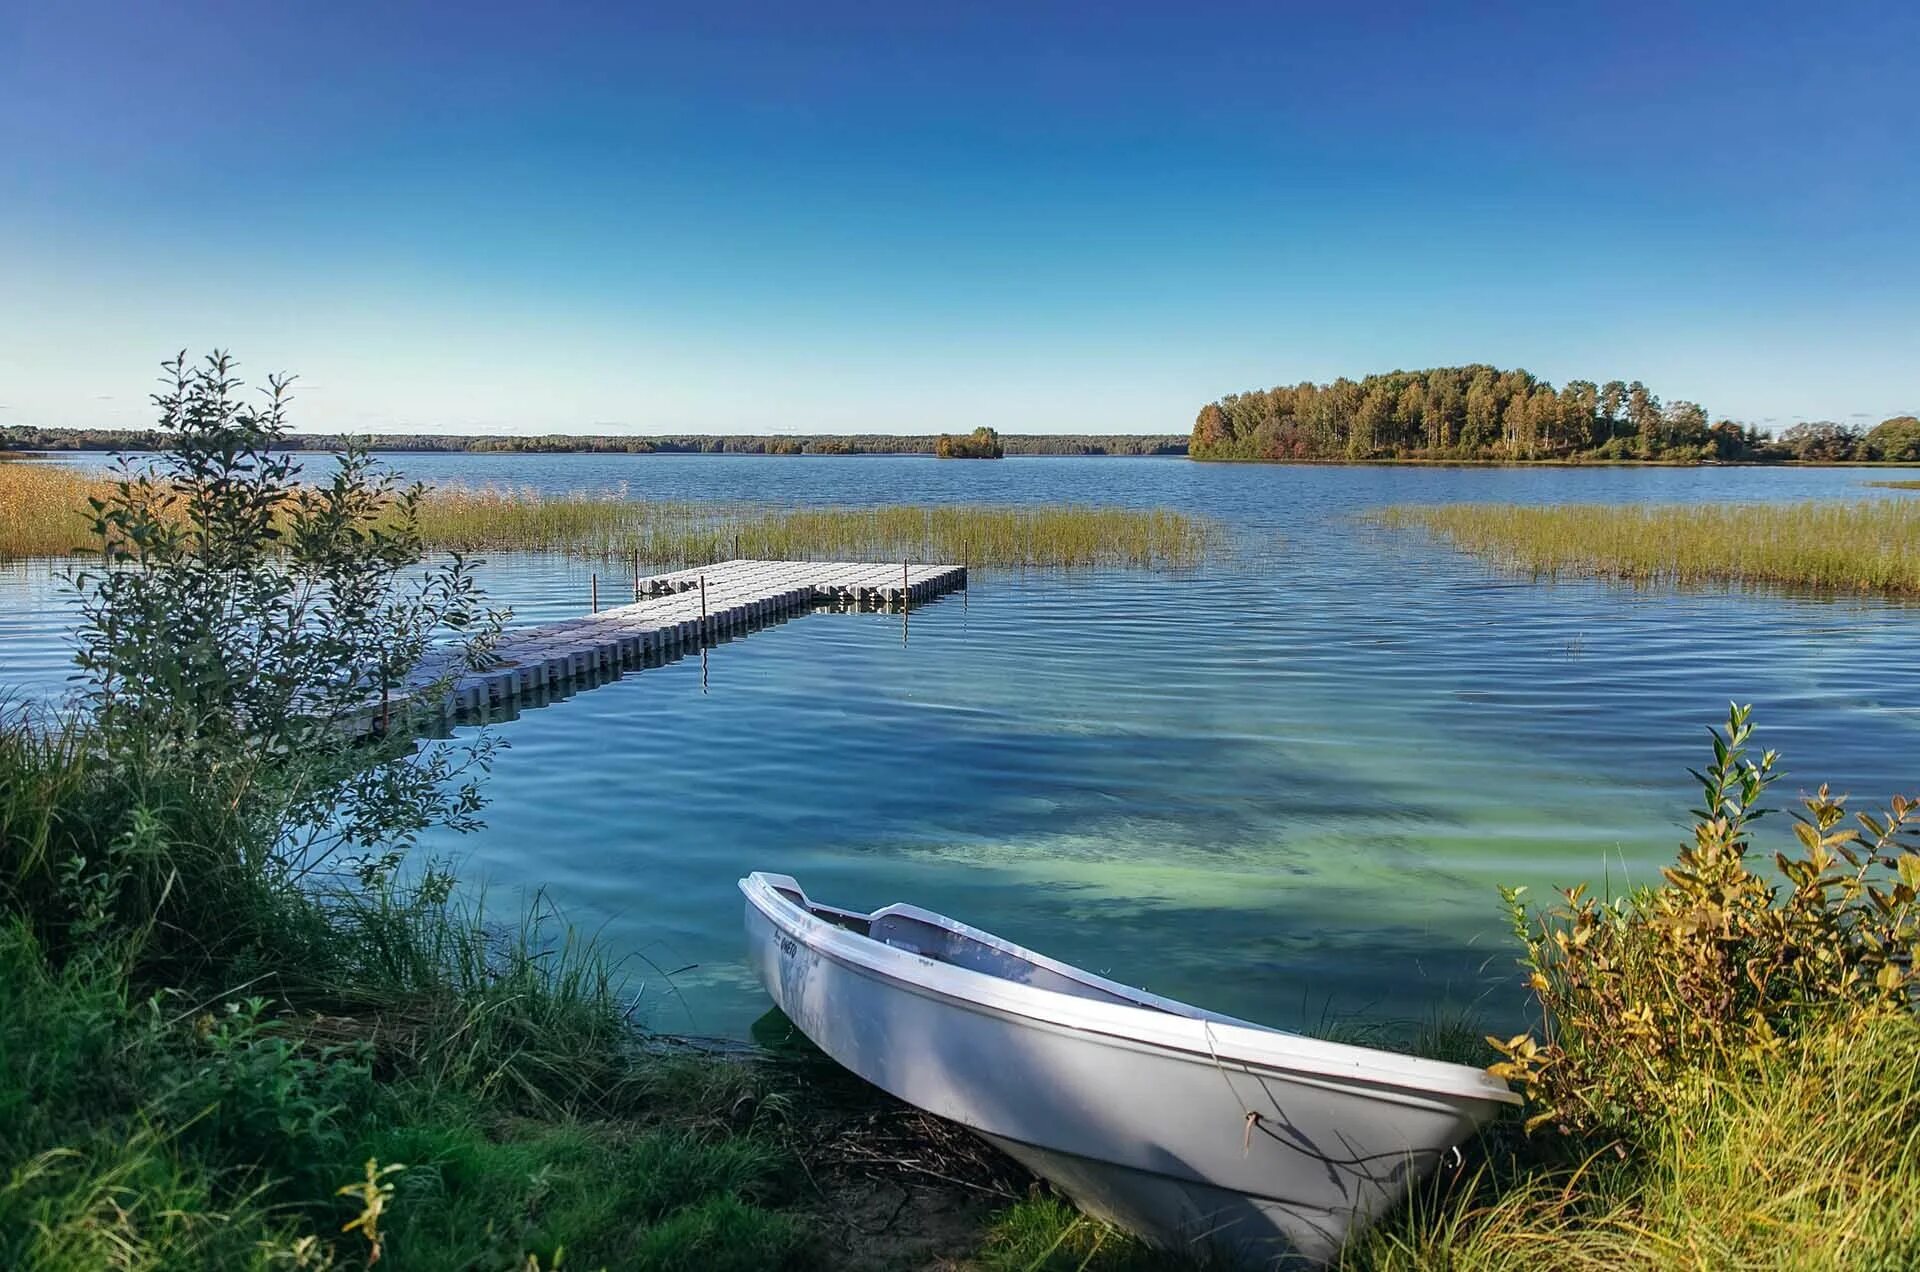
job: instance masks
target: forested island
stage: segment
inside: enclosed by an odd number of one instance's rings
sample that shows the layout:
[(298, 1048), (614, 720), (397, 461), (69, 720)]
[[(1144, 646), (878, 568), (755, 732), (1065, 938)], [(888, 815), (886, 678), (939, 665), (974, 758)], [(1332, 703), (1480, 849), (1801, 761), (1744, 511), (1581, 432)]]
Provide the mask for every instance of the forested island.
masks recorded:
[(980, 427), (965, 435), (942, 434), (937, 438), (934, 453), (938, 459), (999, 459), (1004, 457), (1005, 447), (998, 433), (989, 427)]
[(1728, 419), (1712, 421), (1704, 407), (1687, 399), (1664, 402), (1642, 382), (1571, 380), (1560, 388), (1525, 371), (1477, 364), (1283, 386), (1228, 395), (1203, 407), (1194, 424), (1189, 452), (1195, 459), (1358, 462), (1389, 460), (1490, 461), (1801, 462), (1920, 461), (1920, 418), (1898, 415), (1869, 430), (1826, 421), (1797, 423), (1776, 436)]
[[(943, 439), (966, 448), (984, 434), (1001, 454), (1092, 456), (1183, 455), (1189, 440), (1182, 435), (1001, 435), (990, 429), (976, 429), (972, 435), (819, 434), (809, 435), (673, 435), (563, 434), (523, 435), (383, 434), (370, 437), (372, 450), (396, 452), (611, 453), (651, 454), (712, 453), (771, 455), (864, 455), (937, 454)], [(115, 451), (159, 449), (164, 441), (159, 433), (148, 430), (15, 427), (0, 430), (0, 451)], [(282, 441), (288, 449), (331, 451), (343, 450), (348, 437), (340, 434), (288, 434)]]

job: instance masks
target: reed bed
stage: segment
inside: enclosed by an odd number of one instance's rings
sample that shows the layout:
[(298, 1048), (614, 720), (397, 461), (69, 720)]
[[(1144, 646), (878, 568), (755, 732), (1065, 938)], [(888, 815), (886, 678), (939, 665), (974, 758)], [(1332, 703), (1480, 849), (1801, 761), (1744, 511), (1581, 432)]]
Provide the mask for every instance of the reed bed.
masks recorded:
[(94, 474), (38, 461), (0, 461), (0, 557), (59, 556), (91, 548), (93, 542), (86, 510), (88, 497), (105, 497), (112, 489), (111, 481)]
[(1872, 481), (1865, 483), (1867, 486), (1886, 489), (1920, 491), (1920, 480), (1890, 480), (1888, 481)]
[(422, 511), (421, 528), (430, 544), (460, 551), (559, 551), (673, 568), (737, 556), (765, 559), (921, 560), (992, 566), (1080, 568), (1111, 565), (1180, 569), (1198, 565), (1221, 547), (1224, 537), (1216, 523), (1171, 510), (1084, 506), (896, 505), (794, 509), (725, 502), (633, 500), (614, 493), (560, 496), (496, 488), (442, 487), (431, 492)]
[(1622, 579), (1636, 583), (1725, 584), (1753, 587), (1803, 587), (1836, 592), (1920, 594), (1920, 501), (1883, 498), (1858, 501), (1813, 501), (1769, 504), (1528, 506), (1504, 504), (1469, 504), (1393, 507), (1376, 515), (1388, 527), (1422, 529), (1501, 566), (1539, 577), (1573, 574)]
[[(738, 502), (635, 500), (618, 491), (557, 496), (509, 488), (445, 486), (428, 491), (419, 524), (429, 546), (466, 552), (554, 551), (673, 568), (737, 556), (771, 559), (920, 560), (993, 566), (1081, 568), (1114, 565), (1167, 569), (1193, 568), (1221, 549), (1225, 538), (1216, 522), (1168, 510), (1088, 506), (904, 505), (786, 509)], [(106, 478), (54, 465), (0, 462), (0, 558), (65, 555), (94, 547), (85, 512), (88, 497), (104, 497), (113, 486)]]

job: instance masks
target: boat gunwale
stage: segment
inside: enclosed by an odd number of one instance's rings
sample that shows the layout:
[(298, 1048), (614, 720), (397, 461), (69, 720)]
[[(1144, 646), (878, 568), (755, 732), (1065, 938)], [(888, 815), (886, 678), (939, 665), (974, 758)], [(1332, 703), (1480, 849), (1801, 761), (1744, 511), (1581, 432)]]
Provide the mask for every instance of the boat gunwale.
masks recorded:
[[(811, 948), (907, 989), (1053, 1027), (1246, 1068), (1307, 1075), (1441, 1097), (1518, 1105), (1523, 1098), (1482, 1068), (1321, 1039), (1224, 1017), (1111, 982), (985, 932), (978, 933), (1007, 951), (1149, 999), (1173, 1003), (1185, 1011), (1170, 1011), (1152, 1006), (1107, 1002), (1010, 980), (897, 948), (826, 920), (785, 896), (774, 880), (786, 881), (804, 899), (807, 893), (792, 877), (756, 871), (737, 882), (747, 901), (777, 928)], [(945, 916), (913, 906), (966, 936), (978, 931)], [(836, 912), (863, 918), (872, 917), (830, 906)], [(798, 921), (783, 921), (781, 909)]]

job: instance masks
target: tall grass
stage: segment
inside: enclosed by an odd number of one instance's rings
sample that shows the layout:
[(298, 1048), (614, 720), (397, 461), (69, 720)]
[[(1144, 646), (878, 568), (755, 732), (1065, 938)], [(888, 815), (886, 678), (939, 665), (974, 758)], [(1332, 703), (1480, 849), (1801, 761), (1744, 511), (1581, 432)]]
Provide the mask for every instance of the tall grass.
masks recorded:
[[(127, 772), (109, 762), (82, 727), (58, 731), (0, 718), (0, 1267), (66, 1270), (369, 1266), (423, 1269), (595, 1267), (763, 1269), (803, 1263), (809, 1228), (790, 1207), (795, 1173), (781, 1135), (737, 1119), (745, 1076), (690, 1084), (672, 1065), (640, 1056), (609, 965), (547, 910), (502, 931), (428, 875), (419, 887), (322, 891), (275, 864), (265, 827), (241, 813), (246, 783), (213, 773)], [(374, 1170), (378, 1213), (354, 1184)]]
[[(558, 496), (505, 488), (445, 486), (430, 490), (420, 510), (420, 530), (430, 546), (466, 552), (552, 551), (633, 561), (659, 569), (701, 564), (737, 555), (766, 559), (915, 560), (988, 566), (1081, 568), (1112, 565), (1170, 569), (1192, 568), (1221, 549), (1225, 539), (1217, 523), (1172, 510), (1080, 505), (909, 505), (784, 509), (726, 501), (631, 500), (618, 493)], [(112, 484), (104, 478), (57, 465), (0, 462), (0, 557), (56, 556), (95, 548), (85, 511), (88, 497), (105, 497)]]
[(1339, 1265), (1350, 1272), (1427, 1272), (1621, 1268), (1868, 1269), (1920, 1267), (1920, 1019), (1901, 1013), (1854, 1018), (1769, 1056), (1755, 1056), (1679, 1088), (1645, 1135), (1646, 1151), (1625, 1157), (1600, 1144), (1553, 1165), (1550, 1149), (1501, 1147), (1479, 1169), (1419, 1193), (1402, 1212), (1349, 1247)]
[(102, 477), (54, 464), (0, 458), (0, 557), (57, 556), (90, 549), (95, 545), (86, 511), (88, 497), (106, 498), (112, 482)]
[(1887, 481), (1872, 481), (1865, 483), (1867, 486), (1887, 489), (1906, 490), (1920, 490), (1920, 480), (1891, 480)]
[(461, 551), (546, 550), (627, 559), (662, 568), (696, 564), (738, 555), (764, 559), (916, 560), (1018, 567), (1081, 567), (1116, 565), (1177, 569), (1196, 565), (1222, 544), (1220, 529), (1210, 521), (1170, 510), (1088, 506), (912, 505), (779, 509), (737, 503), (629, 500), (616, 494), (554, 496), (496, 488), (440, 487), (431, 492), (422, 510), (421, 527), (429, 543)]
[(1920, 593), (1920, 502), (1902, 499), (1855, 501), (1688, 505), (1558, 505), (1466, 504), (1394, 507), (1377, 514), (1379, 522), (1393, 528), (1419, 528), (1510, 569), (1542, 576), (1584, 574), (1647, 583), (1714, 584), (1803, 587), (1858, 593)]

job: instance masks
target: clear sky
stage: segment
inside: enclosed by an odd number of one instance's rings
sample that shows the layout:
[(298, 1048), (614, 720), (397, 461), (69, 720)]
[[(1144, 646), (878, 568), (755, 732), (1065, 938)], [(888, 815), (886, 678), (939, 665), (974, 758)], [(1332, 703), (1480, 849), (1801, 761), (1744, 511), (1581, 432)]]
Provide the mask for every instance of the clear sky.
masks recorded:
[(932, 431), (991, 424), (1005, 431), (1186, 431), (1200, 403), (1234, 389), (1471, 360), (1523, 366), (1552, 380), (1630, 378), (1746, 422), (1869, 421), (1920, 407), (1920, 4), (1345, 4), (793, 2), (774, 4), (124, 4), (0, 0), (0, 423), (141, 426), (156, 364), (170, 350), (227, 345), (251, 372), (299, 371), (298, 426), (311, 430)]

